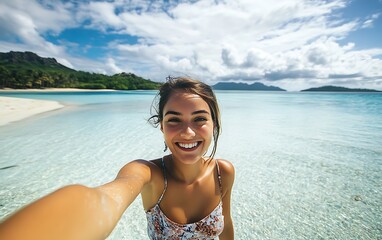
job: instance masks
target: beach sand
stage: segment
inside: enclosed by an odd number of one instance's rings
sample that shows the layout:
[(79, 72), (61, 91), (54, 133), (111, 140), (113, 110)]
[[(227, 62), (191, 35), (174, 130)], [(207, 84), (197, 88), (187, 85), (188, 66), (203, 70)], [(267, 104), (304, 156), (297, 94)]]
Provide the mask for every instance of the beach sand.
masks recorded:
[[(19, 98), (3, 97), (0, 96), (0, 126), (6, 125), (6, 124), (24, 119), (32, 116), (38, 114), (58, 109), (64, 107), (64, 106), (57, 102), (53, 101), (39, 100)], [(0, 92), (42, 92), (40, 93), (48, 92), (84, 92), (107, 91), (117, 91), (110, 89), (103, 89), (99, 90), (70, 88), (56, 88), (34, 89), (14, 89), (7, 88), (3, 89), (0, 89)]]
[(70, 88), (53, 88), (35, 89), (20, 89), (2, 88), (4, 89), (0, 89), (0, 92), (42, 92), (40, 93), (47, 92), (88, 92), (107, 91), (105, 92), (112, 91), (117, 91), (119, 90), (109, 89), (88, 89)]
[(0, 97), (0, 126), (1, 126), (17, 121), (45, 112), (55, 110), (64, 107), (64, 105), (54, 101), (39, 100), (31, 99), (20, 98), (6, 97)]

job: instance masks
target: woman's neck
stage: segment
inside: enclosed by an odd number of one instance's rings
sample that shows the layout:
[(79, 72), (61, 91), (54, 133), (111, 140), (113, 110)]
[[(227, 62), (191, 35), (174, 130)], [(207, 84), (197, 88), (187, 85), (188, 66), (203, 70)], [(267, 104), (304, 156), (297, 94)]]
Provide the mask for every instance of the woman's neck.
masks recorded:
[(169, 155), (168, 161), (165, 164), (168, 171), (167, 171), (170, 176), (175, 180), (184, 183), (188, 185), (192, 184), (202, 177), (204, 174), (207, 164), (205, 159), (204, 158), (200, 158), (199, 160), (192, 164), (185, 164), (180, 161), (175, 160), (173, 156), (174, 155)]

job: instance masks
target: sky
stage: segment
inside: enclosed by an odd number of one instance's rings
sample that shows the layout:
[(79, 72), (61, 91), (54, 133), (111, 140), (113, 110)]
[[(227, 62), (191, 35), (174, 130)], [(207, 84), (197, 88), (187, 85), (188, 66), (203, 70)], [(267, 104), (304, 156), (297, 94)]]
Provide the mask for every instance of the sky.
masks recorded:
[(89, 1), (83, 0), (0, 0), (0, 52), (19, 51), (32, 51), (43, 57), (55, 57), (61, 64), (74, 69), (111, 75), (122, 72), (129, 72), (157, 82), (163, 82), (167, 76), (190, 76), (212, 85), (218, 82), (241, 82), (250, 83), (257, 82), (280, 87), (289, 91), (297, 91), (308, 88), (330, 85), (358, 88), (382, 89), (382, 0), (199, 0), (168, 0), (162, 1), (122, 0)]

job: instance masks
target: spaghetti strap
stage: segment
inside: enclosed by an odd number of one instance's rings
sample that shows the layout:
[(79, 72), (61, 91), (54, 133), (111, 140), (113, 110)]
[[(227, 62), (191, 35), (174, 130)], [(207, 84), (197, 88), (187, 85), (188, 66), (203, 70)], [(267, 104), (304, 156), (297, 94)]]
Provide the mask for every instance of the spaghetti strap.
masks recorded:
[(217, 158), (215, 161), (216, 162), (217, 172), (218, 181), (220, 192), (220, 196), (222, 199), (223, 192), (222, 187), (222, 183), (220, 170)]
[(162, 162), (162, 166), (164, 179), (164, 188), (162, 193), (156, 204), (157, 205), (159, 205), (164, 195), (167, 188), (167, 179), (166, 174), (164, 161), (164, 157), (162, 157), (161, 162)]
[[(200, 239), (217, 239), (219, 235), (223, 232), (224, 226), (223, 203), (221, 194), (219, 203), (212, 212), (202, 219), (196, 222), (180, 224), (169, 219), (162, 210), (159, 204), (165, 193), (167, 186), (166, 172), (165, 167), (164, 160), (162, 157), (162, 164), (165, 184), (163, 192), (156, 205), (146, 212), (147, 224), (147, 231), (150, 239)], [(216, 172), (221, 193), (222, 193), (221, 175), (218, 163), (216, 160)], [(215, 188), (217, 183), (214, 169), (211, 173), (214, 178)]]

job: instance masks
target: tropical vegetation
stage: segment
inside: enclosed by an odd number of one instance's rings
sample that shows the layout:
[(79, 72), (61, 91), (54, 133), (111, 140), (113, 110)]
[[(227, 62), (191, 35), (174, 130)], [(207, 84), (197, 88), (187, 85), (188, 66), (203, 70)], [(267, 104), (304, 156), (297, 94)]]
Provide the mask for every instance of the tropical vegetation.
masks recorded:
[(132, 73), (126, 73), (124, 72), (110, 76), (104, 74), (79, 71), (69, 68), (59, 63), (53, 58), (43, 58), (32, 52), (11, 52), (5, 53), (0, 53), (0, 88), (28, 89), (29, 88), (75, 88), (98, 89), (134, 90), (141, 89), (157, 89), (161, 84), (143, 78)]

